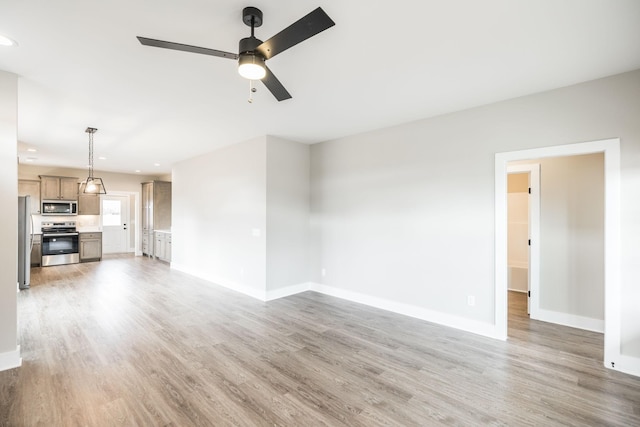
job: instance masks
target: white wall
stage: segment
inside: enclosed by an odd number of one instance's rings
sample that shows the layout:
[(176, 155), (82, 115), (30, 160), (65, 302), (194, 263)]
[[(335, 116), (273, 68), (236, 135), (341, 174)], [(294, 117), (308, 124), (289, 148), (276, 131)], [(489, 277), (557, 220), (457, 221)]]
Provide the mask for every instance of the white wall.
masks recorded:
[(309, 281), (309, 253), (310, 167), (310, 146), (267, 136), (267, 246), (266, 250), (267, 264), (267, 291), (305, 284)]
[[(621, 137), (622, 219), (622, 350), (627, 355), (640, 358), (640, 310), (636, 309), (640, 296), (640, 252), (636, 249), (640, 236), (640, 120), (640, 70), (616, 76), (429, 119), (312, 146), (312, 280), (334, 288), (424, 310), (424, 312), (452, 316), (466, 329), (481, 331), (479, 324), (494, 324), (494, 153)], [(475, 296), (476, 306), (467, 305), (468, 295)], [(326, 278), (320, 275), (320, 268), (326, 268)]]
[(12, 368), (21, 364), (17, 335), (17, 210), (17, 76), (0, 70), (0, 196), (5, 202), (5, 209), (0, 210), (0, 234), (5, 242), (0, 248), (0, 370)]
[(267, 200), (266, 165), (266, 137), (261, 137), (220, 149), (208, 154), (178, 163), (173, 168), (172, 201), (172, 267), (259, 298), (264, 298), (266, 286), (266, 204)]

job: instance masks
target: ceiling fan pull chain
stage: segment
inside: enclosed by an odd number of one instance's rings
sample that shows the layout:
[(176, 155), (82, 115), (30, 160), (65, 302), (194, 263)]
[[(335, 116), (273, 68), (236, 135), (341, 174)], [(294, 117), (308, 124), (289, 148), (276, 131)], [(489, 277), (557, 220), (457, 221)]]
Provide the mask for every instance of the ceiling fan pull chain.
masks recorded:
[(253, 102), (253, 92), (255, 92), (254, 88), (252, 87), (253, 81), (254, 80), (249, 80), (249, 95), (248, 102), (251, 103)]

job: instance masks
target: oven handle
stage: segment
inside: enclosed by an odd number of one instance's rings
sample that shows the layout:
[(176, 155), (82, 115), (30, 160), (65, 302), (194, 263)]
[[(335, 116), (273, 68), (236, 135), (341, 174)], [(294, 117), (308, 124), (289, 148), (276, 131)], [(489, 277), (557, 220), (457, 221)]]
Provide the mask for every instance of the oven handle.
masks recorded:
[(62, 237), (77, 236), (80, 234), (78, 233), (54, 233), (46, 234), (48, 233), (43, 233), (42, 237)]

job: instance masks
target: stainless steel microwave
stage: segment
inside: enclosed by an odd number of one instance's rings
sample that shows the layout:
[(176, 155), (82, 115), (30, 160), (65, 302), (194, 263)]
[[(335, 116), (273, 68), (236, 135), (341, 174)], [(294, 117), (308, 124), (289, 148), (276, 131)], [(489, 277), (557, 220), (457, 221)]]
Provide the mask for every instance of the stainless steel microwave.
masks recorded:
[(42, 215), (78, 215), (77, 205), (77, 201), (71, 201), (49, 200), (43, 200), (42, 203), (42, 209), (41, 211)]

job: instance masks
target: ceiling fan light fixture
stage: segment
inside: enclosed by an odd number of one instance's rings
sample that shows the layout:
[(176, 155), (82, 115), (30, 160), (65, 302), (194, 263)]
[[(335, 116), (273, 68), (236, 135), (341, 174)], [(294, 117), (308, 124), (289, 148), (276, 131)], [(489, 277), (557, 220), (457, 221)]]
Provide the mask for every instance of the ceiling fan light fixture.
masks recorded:
[(266, 73), (265, 64), (263, 59), (257, 55), (252, 53), (248, 53), (246, 54), (242, 54), (239, 59), (238, 71), (241, 76), (247, 79), (252, 80), (260, 80), (265, 77)]

